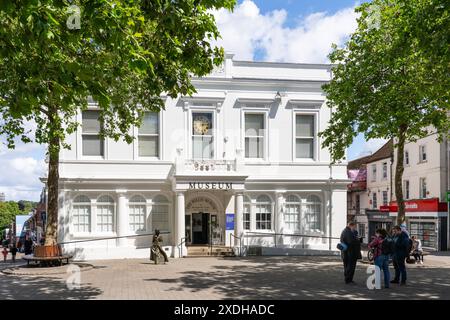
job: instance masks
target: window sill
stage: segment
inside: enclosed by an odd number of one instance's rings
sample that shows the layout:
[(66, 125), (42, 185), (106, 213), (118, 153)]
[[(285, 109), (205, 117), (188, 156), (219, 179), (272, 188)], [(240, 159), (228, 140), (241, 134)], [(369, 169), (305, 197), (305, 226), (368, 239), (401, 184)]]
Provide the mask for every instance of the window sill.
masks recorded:
[(81, 158), (81, 160), (105, 160), (105, 157), (103, 156), (88, 156), (82, 155)]
[(318, 161), (314, 158), (294, 158), (293, 162), (299, 163), (297, 162), (312, 163), (316, 162)]

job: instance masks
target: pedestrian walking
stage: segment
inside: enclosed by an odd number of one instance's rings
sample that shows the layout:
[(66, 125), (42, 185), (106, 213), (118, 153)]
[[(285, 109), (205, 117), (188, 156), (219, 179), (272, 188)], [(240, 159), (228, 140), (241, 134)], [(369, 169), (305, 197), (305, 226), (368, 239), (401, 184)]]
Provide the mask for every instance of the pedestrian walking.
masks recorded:
[(344, 268), (344, 278), (346, 284), (356, 284), (353, 280), (357, 262), (358, 259), (362, 259), (361, 250), (361, 243), (356, 230), (356, 223), (352, 222), (349, 222), (346, 228), (342, 231), (340, 239), (341, 245), (343, 245), (341, 252)]
[(409, 248), (410, 244), (410, 239), (407, 233), (402, 230), (400, 226), (396, 226), (393, 228), (394, 238), (394, 246), (393, 263), (395, 271), (395, 276), (391, 283), (406, 285), (407, 275), (405, 260), (409, 256), (410, 250)]
[(389, 256), (394, 252), (393, 244), (394, 244), (392, 239), (389, 239), (387, 231), (384, 229), (378, 229), (375, 234), (375, 238), (367, 245), (374, 250), (374, 262), (375, 266), (379, 267), (381, 272), (383, 270), (384, 286), (385, 288), (389, 288), (390, 281), (389, 262)]
[(16, 255), (18, 250), (14, 243), (13, 243), (10, 249), (10, 251), (12, 258), (12, 262), (15, 263), (16, 261)]
[(6, 247), (3, 247), (2, 253), (3, 255), (4, 261), (6, 264), (7, 259), (8, 251)]
[(24, 251), (25, 255), (29, 255), (32, 254), (33, 250), (32, 248), (33, 246), (33, 242), (30, 238), (28, 234), (24, 242)]

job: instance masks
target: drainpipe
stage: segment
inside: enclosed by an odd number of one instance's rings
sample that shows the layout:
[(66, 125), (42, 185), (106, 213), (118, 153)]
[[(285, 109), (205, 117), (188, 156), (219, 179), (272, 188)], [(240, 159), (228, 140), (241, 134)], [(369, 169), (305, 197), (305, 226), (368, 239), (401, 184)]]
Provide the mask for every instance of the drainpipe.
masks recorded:
[(332, 166), (330, 163), (329, 167), (330, 171), (329, 183), (328, 181), (329, 187), (329, 249), (331, 252), (332, 244), (332, 238), (331, 240), (332, 234), (332, 206), (333, 208), (332, 201), (332, 187), (331, 185), (333, 177), (332, 174)]

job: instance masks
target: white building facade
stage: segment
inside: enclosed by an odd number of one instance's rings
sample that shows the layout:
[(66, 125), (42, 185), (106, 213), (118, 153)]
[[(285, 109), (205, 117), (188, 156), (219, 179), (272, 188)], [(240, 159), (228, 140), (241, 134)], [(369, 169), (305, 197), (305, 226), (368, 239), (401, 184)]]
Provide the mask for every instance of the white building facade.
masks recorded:
[[(447, 193), (449, 189), (449, 162), (450, 162), (447, 138), (440, 142), (436, 139), (438, 134), (434, 133), (415, 142), (406, 143), (404, 151), (404, 170), (402, 182), (403, 190), (403, 194), (406, 201), (406, 215), (408, 228), (411, 234), (421, 238), (423, 246), (435, 250), (448, 250), (449, 246), (449, 229), (448, 222), (449, 216), (447, 200)], [(397, 217), (396, 203), (394, 201), (394, 208), (390, 214), (393, 217)], [(397, 157), (396, 151), (394, 154), (394, 166), (396, 165)]]
[(164, 111), (146, 114), (142, 127), (132, 129), (136, 139), (130, 145), (123, 141), (115, 142), (111, 139), (102, 140), (98, 134), (100, 127), (95, 102), (89, 103), (89, 109), (77, 116), (82, 126), (66, 140), (73, 147), (60, 153), (60, 200), (58, 237), (65, 249), (74, 253), (77, 259), (101, 259), (135, 257), (148, 257), (152, 236), (141, 236), (160, 229), (163, 233), (165, 249), (174, 257), (189, 255), (189, 247), (194, 245), (241, 246), (273, 246), (276, 241), (278, 248), (335, 249), (338, 240), (325, 237), (338, 238), (346, 223), (346, 163), (331, 165), (329, 150), (322, 148), (318, 132), (324, 130), (332, 114), (326, 104), (326, 98), (320, 87), (331, 79), (331, 65), (292, 64), (236, 61), (228, 54), (223, 66), (207, 77), (192, 79), (198, 93), (191, 97), (166, 98)]
[(376, 230), (382, 228), (390, 231), (393, 226), (393, 219), (389, 214), (389, 206), (392, 200), (393, 192), (393, 168), (392, 164), (393, 160), (393, 145), (392, 141), (388, 141), (385, 145), (371, 155), (360, 158), (353, 161), (349, 162), (349, 176), (351, 176), (353, 181), (348, 187), (348, 205), (349, 215), (357, 224), (358, 231), (364, 242), (368, 243), (375, 234)]

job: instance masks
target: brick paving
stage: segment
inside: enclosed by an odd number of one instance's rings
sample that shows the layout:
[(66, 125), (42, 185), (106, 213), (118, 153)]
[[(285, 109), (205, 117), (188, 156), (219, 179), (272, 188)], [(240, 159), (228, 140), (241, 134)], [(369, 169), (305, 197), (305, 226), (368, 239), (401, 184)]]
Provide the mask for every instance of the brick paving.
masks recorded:
[(24, 276), (0, 274), (0, 296), (4, 299), (187, 299), (191, 300), (204, 299), (426, 299), (450, 299), (450, 256), (426, 256), (425, 265), (408, 265), (409, 281), (406, 287), (394, 286), (387, 290), (368, 290), (365, 284), (367, 277), (366, 273), (367, 265), (359, 263), (355, 279), (358, 285), (350, 286), (343, 284), (342, 265), (337, 257), (310, 257), (257, 257), (235, 258), (197, 258), (171, 259), (168, 265), (155, 265), (147, 260), (140, 259), (97, 261), (91, 261), (92, 269), (81, 272), (81, 288), (69, 290), (64, 282), (68, 275)]

